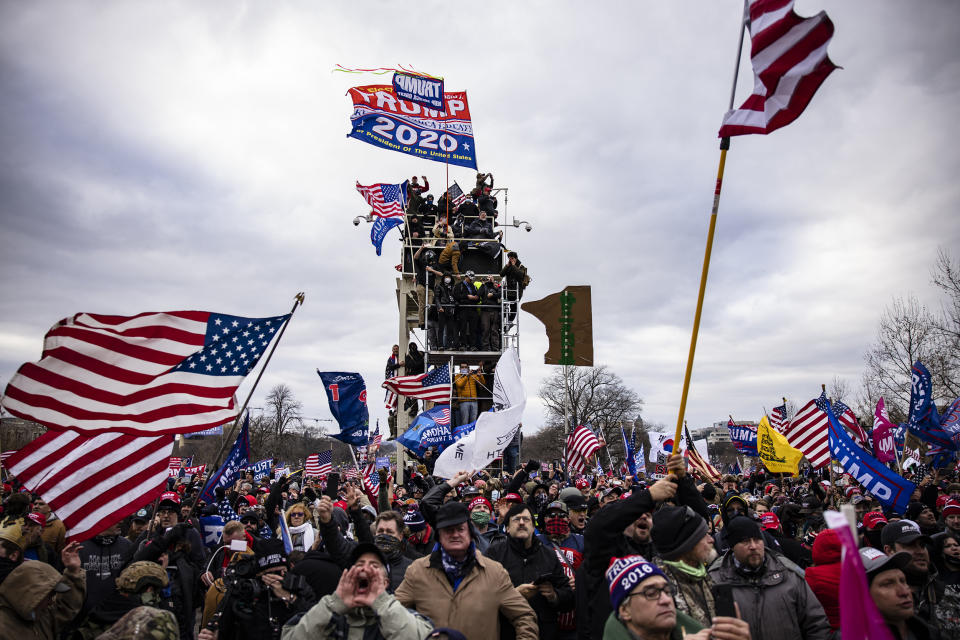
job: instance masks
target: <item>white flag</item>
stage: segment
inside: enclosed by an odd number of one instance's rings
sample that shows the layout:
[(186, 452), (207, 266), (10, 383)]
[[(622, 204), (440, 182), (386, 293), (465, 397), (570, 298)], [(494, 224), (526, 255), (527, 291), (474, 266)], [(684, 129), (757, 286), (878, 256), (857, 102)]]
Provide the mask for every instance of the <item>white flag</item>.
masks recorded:
[(664, 454), (665, 452), (663, 445), (664, 441), (668, 439), (668, 435), (666, 434), (655, 432), (649, 432), (650, 447), (648, 452), (649, 456), (649, 462), (656, 464), (658, 461), (658, 454)]

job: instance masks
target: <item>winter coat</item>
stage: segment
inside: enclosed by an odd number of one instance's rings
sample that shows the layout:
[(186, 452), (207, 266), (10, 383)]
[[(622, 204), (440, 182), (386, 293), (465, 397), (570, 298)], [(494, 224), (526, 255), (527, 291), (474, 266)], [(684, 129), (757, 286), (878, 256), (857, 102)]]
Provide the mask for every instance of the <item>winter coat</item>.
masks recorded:
[(283, 627), (281, 640), (306, 640), (334, 638), (348, 640), (424, 640), (433, 629), (433, 625), (421, 615), (404, 607), (390, 593), (382, 593), (375, 599), (370, 607), (357, 607), (348, 609), (340, 597), (335, 594), (327, 595), (306, 613)]
[(518, 287), (519, 291), (519, 297), (522, 297), (524, 290), (529, 283), (530, 279), (527, 273), (527, 269), (518, 258), (516, 265), (512, 265), (508, 262), (501, 270), (500, 275), (506, 279), (510, 289)]
[(46, 523), (41, 535), (43, 541), (54, 549), (54, 552), (59, 555), (65, 545), (66, 528), (62, 521), (52, 511), (47, 517)]
[(713, 617), (717, 615), (713, 591), (713, 583), (708, 573), (699, 579), (658, 558), (654, 561), (664, 573), (668, 581), (676, 589), (675, 602), (677, 611), (689, 616), (704, 627), (712, 625)]
[(291, 572), (304, 577), (317, 598), (333, 593), (336, 589), (343, 570), (326, 551), (315, 550), (307, 552), (300, 561), (295, 564)]
[(727, 586), (731, 587), (734, 600), (739, 606), (742, 619), (749, 623), (752, 637), (767, 640), (826, 640), (832, 636), (828, 620), (821, 605), (803, 578), (803, 572), (786, 558), (767, 552), (762, 569), (756, 576), (746, 576), (735, 568), (732, 550), (711, 564), (709, 572), (716, 588)]
[(839, 595), (839, 587), (841, 568), (841, 555), (842, 547), (838, 536), (833, 530), (827, 529), (819, 534), (814, 542), (812, 551), (814, 566), (808, 567), (805, 572), (806, 581), (821, 604), (833, 629), (838, 631), (840, 624)]
[[(0, 586), (0, 638), (25, 640), (35, 638), (56, 640), (69, 622), (79, 613), (84, 600), (86, 575), (82, 570), (75, 572), (68, 570), (61, 574), (46, 563), (26, 560), (10, 573)], [(32, 619), (33, 612), (61, 580), (71, 587), (69, 591), (55, 594), (51, 604), (36, 614), (36, 620)]]
[[(514, 586), (522, 584), (534, 583), (539, 577), (547, 575), (557, 594), (557, 601), (554, 605), (539, 593), (528, 601), (537, 615), (540, 638), (553, 638), (557, 632), (558, 613), (572, 610), (574, 606), (574, 595), (556, 553), (542, 544), (538, 538), (534, 537), (530, 548), (525, 548), (522, 542), (507, 538), (490, 546), (485, 555), (499, 562), (507, 571)], [(506, 637), (512, 637), (507, 632)]]
[(86, 585), (87, 589), (84, 610), (88, 611), (95, 607), (113, 592), (116, 579), (125, 566), (131, 561), (135, 544), (125, 538), (117, 536), (110, 544), (103, 544), (101, 538), (97, 537), (83, 541), (79, 553), (83, 569), (87, 575)]
[(454, 294), (454, 285), (449, 285), (442, 282), (435, 287), (435, 304), (443, 309), (444, 314), (455, 314), (457, 305), (457, 300)]
[[(194, 626), (196, 608), (202, 604), (200, 576), (203, 570), (202, 559), (203, 546), (199, 533), (192, 527), (180, 530), (177, 525), (169, 534), (159, 530), (152, 539), (135, 553), (133, 561), (146, 560), (158, 562), (164, 551), (168, 553), (167, 571), (169, 582), (168, 586), (163, 592), (166, 603), (163, 607), (176, 615), (182, 637), (190, 637)], [(176, 548), (184, 541), (189, 544), (190, 550)], [(182, 540), (178, 535), (185, 535)], [(199, 563), (196, 559), (199, 554)]]
[[(465, 280), (463, 280), (455, 286), (453, 291), (455, 300), (460, 307), (472, 306), (475, 307), (479, 304), (479, 296), (475, 287), (474, 284)], [(478, 300), (472, 300), (467, 296), (472, 296), (470, 295), (477, 296)]]
[(495, 639), (500, 637), (500, 613), (514, 626), (518, 640), (538, 640), (538, 629), (536, 615), (528, 602), (514, 587), (506, 570), (500, 563), (477, 553), (473, 564), (455, 591), (442, 566), (440, 549), (430, 555), (414, 561), (407, 570), (405, 579), (397, 590), (396, 597), (402, 605), (414, 608), (433, 622), (435, 626), (457, 629), (475, 639)]
[[(687, 634), (691, 635), (705, 628), (695, 620), (678, 610), (677, 613), (676, 625), (670, 635), (670, 640), (680, 640)], [(612, 613), (607, 618), (603, 633), (602, 640), (633, 640), (633, 637), (623, 623)]]

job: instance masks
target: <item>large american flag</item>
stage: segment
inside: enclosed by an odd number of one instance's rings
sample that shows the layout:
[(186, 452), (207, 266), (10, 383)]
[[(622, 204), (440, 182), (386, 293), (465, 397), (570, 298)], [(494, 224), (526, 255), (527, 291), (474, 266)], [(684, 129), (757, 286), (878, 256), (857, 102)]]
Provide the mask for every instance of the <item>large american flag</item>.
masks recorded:
[(451, 382), (448, 363), (434, 369), (427, 373), (389, 378), (382, 383), (383, 387), (399, 395), (426, 400), (438, 403), (449, 403), (451, 391)]
[(165, 488), (174, 441), (171, 435), (140, 437), (117, 433), (105, 433), (89, 436), (73, 431), (48, 431), (9, 457), (5, 465), (30, 491), (40, 494), (65, 524), (70, 539), (80, 541), (94, 536), (155, 499)]
[(235, 392), (290, 315), (262, 318), (250, 318), (199, 311), (173, 311), (124, 317), (81, 313), (58, 322), (46, 333), (41, 361), (23, 364), (7, 385), (1, 405), (12, 414), (56, 430), (71, 429), (89, 433), (116, 432), (150, 436), (198, 431), (224, 424), (236, 417)]
[(786, 429), (784, 434), (791, 446), (802, 451), (807, 459), (814, 468), (818, 468), (828, 465), (830, 458), (829, 441), (828, 418), (826, 411), (828, 401), (824, 391), (819, 397), (811, 400), (798, 411)]
[(332, 471), (332, 449), (308, 456), (305, 463), (304, 476), (317, 476), (321, 477), (329, 475)]
[(7, 451), (0, 452), (0, 466), (6, 466), (6, 461), (9, 457), (17, 452), (17, 450), (9, 450)]
[(377, 216), (385, 218), (403, 216), (406, 205), (406, 192), (407, 182), (399, 184), (388, 184), (382, 183), (366, 186), (356, 183), (356, 189), (373, 209), (372, 213)]
[(787, 424), (786, 415), (787, 413), (785, 403), (782, 405), (773, 407), (769, 420), (772, 427), (779, 433), (783, 433)]
[(456, 182), (447, 189), (450, 199), (451, 205), (451, 209), (454, 210), (461, 204), (467, 200), (467, 196)]
[(588, 460), (600, 447), (600, 444), (596, 436), (590, 428), (580, 425), (568, 434), (566, 442), (565, 456), (568, 474), (583, 474)]
[(749, 26), (752, 44), (751, 58), (755, 79), (753, 94), (737, 109), (727, 112), (719, 133), (720, 137), (748, 134), (767, 134), (790, 123), (800, 116), (824, 80), (836, 67), (827, 55), (827, 48), (834, 31), (834, 26), (824, 11), (811, 18), (801, 18), (793, 10), (793, 0), (749, 0)]
[(838, 420), (848, 431), (856, 442), (867, 451), (871, 450), (868, 437), (852, 410), (846, 404), (839, 400), (835, 400), (832, 404), (833, 411)]

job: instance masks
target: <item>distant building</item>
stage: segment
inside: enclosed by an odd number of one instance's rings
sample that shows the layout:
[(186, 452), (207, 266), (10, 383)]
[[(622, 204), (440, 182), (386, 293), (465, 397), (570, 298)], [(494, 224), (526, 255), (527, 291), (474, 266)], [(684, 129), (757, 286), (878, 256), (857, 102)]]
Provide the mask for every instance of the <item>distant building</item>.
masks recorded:
[(37, 423), (18, 418), (10, 417), (3, 417), (0, 421), (0, 446), (4, 451), (17, 450), (21, 448), (47, 431), (46, 427)]

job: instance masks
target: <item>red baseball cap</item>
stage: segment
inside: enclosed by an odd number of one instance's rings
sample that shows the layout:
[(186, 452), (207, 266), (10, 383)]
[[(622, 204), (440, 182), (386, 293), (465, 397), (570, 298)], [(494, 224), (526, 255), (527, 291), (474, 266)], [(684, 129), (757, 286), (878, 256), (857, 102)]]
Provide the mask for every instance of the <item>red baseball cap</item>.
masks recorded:
[(492, 506), (487, 498), (483, 496), (477, 496), (470, 501), (469, 505), (468, 510), (472, 512), (476, 506), (481, 505), (485, 505), (489, 511), (492, 511)]
[(25, 517), (29, 520), (43, 527), (45, 527), (46, 517), (43, 513), (37, 512), (31, 512)]
[(252, 495), (247, 494), (242, 496), (243, 500), (244, 498), (250, 506), (255, 506), (258, 504), (257, 499), (256, 497)]
[(941, 511), (942, 516), (945, 517), (951, 515), (960, 515), (960, 502), (953, 499), (950, 499), (945, 502)]
[(502, 501), (507, 502), (512, 502), (521, 503), (524, 501), (519, 494), (513, 493), (506, 493), (501, 499)]
[(865, 514), (862, 520), (864, 527), (868, 530), (873, 530), (877, 528), (881, 525), (887, 524), (887, 519), (882, 512), (874, 511)]
[(575, 485), (578, 489), (582, 490), (590, 486), (590, 482), (583, 478), (581, 478), (576, 480)]
[(761, 514), (762, 529), (778, 529), (780, 526), (780, 520), (776, 513), (768, 511)]
[(162, 493), (158, 506), (158, 507), (166, 502), (172, 503), (176, 506), (179, 506), (181, 503), (181, 499), (179, 494), (173, 491), (169, 491)]

